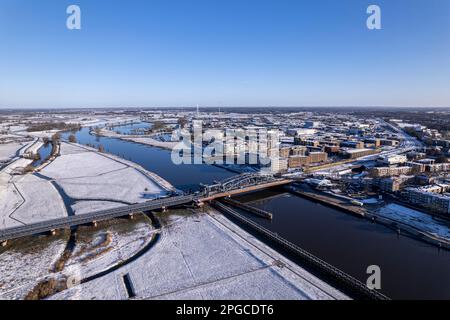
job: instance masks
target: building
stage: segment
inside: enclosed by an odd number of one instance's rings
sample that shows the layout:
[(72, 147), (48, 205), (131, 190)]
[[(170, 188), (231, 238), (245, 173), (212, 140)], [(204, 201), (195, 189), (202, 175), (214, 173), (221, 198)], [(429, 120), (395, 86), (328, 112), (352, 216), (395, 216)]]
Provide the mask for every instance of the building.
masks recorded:
[(399, 141), (395, 140), (387, 139), (380, 139), (380, 145), (383, 146), (390, 146), (394, 147), (399, 145)]
[(434, 212), (447, 215), (450, 215), (450, 196), (447, 194), (443, 194), (431, 192), (426, 189), (420, 188), (408, 188), (406, 191), (406, 197), (410, 203), (426, 208)]
[(291, 152), (291, 148), (289, 147), (281, 147), (279, 151), (279, 153), (280, 157), (287, 158), (288, 158)]
[(325, 152), (310, 152), (308, 156), (309, 156), (309, 159), (310, 163), (314, 163), (325, 162), (328, 160), (328, 154)]
[(317, 133), (317, 131), (316, 129), (300, 128), (294, 128), (292, 129), (288, 129), (287, 132), (289, 135), (296, 136), (309, 136), (313, 135)]
[(425, 165), (421, 163), (415, 162), (407, 162), (406, 165), (407, 166), (412, 168), (412, 172), (417, 174), (425, 172)]
[(351, 149), (343, 151), (343, 156), (346, 158), (350, 159), (354, 159), (370, 155), (376, 153), (376, 150), (372, 149)]
[(381, 144), (380, 139), (374, 138), (369, 138), (364, 140), (364, 143), (369, 144), (371, 144), (375, 146), (373, 147), (379, 148)]
[(407, 184), (415, 182), (414, 181), (415, 176), (400, 176), (398, 177), (393, 177), (378, 179), (376, 179), (374, 184), (378, 186), (382, 192), (389, 192), (391, 193), (399, 191), (404, 188)]
[(320, 126), (320, 122), (314, 121), (305, 121), (304, 127), (307, 128), (316, 128)]
[(298, 144), (305, 146), (314, 147), (318, 147), (320, 146), (320, 142), (319, 141), (307, 139), (308, 140), (301, 140), (297, 141), (299, 142)]
[(271, 171), (272, 173), (276, 173), (283, 172), (287, 171), (288, 167), (288, 159), (286, 158), (272, 158), (271, 161), (270, 165)]
[(378, 163), (382, 165), (387, 165), (387, 166), (400, 164), (408, 162), (407, 161), (407, 157), (404, 155), (394, 155), (390, 156), (382, 156), (377, 159)]
[(328, 145), (324, 147), (324, 151), (328, 153), (329, 154), (338, 154), (340, 150), (340, 148), (341, 147), (332, 145)]
[(370, 173), (372, 177), (385, 177), (403, 175), (407, 175), (412, 173), (413, 172), (413, 168), (408, 166), (404, 166), (400, 167), (377, 167), (370, 169)]
[(296, 155), (305, 156), (307, 151), (307, 148), (303, 146), (295, 146), (291, 147), (291, 155)]
[(442, 163), (438, 164), (435, 164), (425, 165), (425, 171), (433, 173), (445, 171), (450, 171), (450, 163)]
[(299, 168), (307, 165), (311, 162), (309, 162), (309, 158), (308, 156), (296, 155), (294, 156), (289, 157), (288, 162), (288, 167), (291, 168)]
[(344, 141), (340, 143), (340, 146), (343, 147), (349, 148), (360, 149), (364, 148), (364, 142), (360, 141)]

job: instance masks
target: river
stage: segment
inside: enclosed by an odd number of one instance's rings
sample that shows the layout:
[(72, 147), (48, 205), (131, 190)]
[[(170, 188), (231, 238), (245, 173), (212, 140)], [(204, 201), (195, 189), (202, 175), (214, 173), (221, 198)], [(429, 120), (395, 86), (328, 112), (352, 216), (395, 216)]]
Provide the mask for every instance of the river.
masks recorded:
[[(385, 227), (302, 198), (274, 190), (268, 190), (243, 196), (239, 199), (273, 212), (274, 218), (272, 222), (252, 217), (266, 227), (365, 283), (367, 278), (366, 270), (369, 265), (378, 265), (381, 269), (381, 278), (382, 292), (392, 298), (399, 299), (450, 299), (450, 251), (439, 250), (433, 246), (397, 233)], [(137, 163), (145, 168), (158, 174), (170, 182), (176, 187), (183, 190), (196, 190), (199, 183), (209, 183), (229, 177), (235, 174), (217, 167), (208, 165), (175, 165), (171, 162), (170, 151), (111, 138), (90, 136), (88, 128), (84, 128), (76, 133), (78, 143), (104, 147), (106, 151)], [(128, 126), (121, 130), (131, 130)], [(67, 138), (68, 134), (62, 136)]]

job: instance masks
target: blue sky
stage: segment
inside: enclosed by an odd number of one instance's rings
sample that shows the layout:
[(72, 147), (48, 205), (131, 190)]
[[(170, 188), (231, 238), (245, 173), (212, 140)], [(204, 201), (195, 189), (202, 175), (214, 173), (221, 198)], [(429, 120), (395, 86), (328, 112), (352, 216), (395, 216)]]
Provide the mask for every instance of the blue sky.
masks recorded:
[[(450, 106), (450, 1), (442, 0), (170, 0), (0, 0), (0, 107), (136, 107), (213, 106)], [(82, 30), (72, 32), (66, 28), (66, 7), (72, 4), (80, 5), (82, 13)], [(380, 5), (382, 12), (382, 30), (371, 31), (366, 28), (366, 9), (371, 4)]]

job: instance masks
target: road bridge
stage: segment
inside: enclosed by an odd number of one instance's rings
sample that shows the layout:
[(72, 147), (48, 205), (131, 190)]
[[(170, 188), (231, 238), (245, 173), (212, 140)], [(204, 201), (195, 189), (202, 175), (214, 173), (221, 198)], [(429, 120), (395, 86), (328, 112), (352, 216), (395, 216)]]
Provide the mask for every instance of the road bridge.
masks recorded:
[(55, 219), (27, 225), (0, 230), (0, 242), (5, 242), (5, 241), (47, 232), (51, 232), (55, 230), (73, 227), (77, 226), (111, 219), (129, 215), (140, 212), (162, 209), (164, 210), (167, 208), (192, 203), (194, 196), (192, 195), (184, 195), (149, 201), (142, 203), (136, 204), (105, 210), (98, 211), (86, 214), (78, 215)]
[(247, 174), (239, 175), (211, 185), (203, 185), (203, 191), (199, 193), (190, 195), (179, 195), (125, 206), (78, 215), (44, 221), (32, 224), (0, 230), (0, 242), (4, 245), (6, 241), (47, 232), (55, 233), (55, 230), (68, 228), (97, 222), (125, 216), (140, 212), (162, 209), (194, 203), (200, 204), (215, 199), (226, 197), (237, 194), (285, 184), (293, 182), (291, 180), (281, 179), (268, 175), (264, 175), (253, 173)]
[(277, 178), (271, 175), (267, 175), (256, 173), (248, 173), (239, 175), (211, 185), (203, 185), (203, 191), (197, 194), (176, 196), (169, 197), (121, 207), (93, 212), (85, 214), (44, 221), (23, 226), (0, 230), (0, 243), (5, 244), (6, 241), (33, 235), (48, 232), (54, 233), (55, 230), (69, 228), (92, 223), (97, 224), (97, 222), (121, 217), (140, 212), (162, 209), (166, 210), (167, 208), (194, 203), (198, 204), (220, 198), (224, 198), (233, 195), (291, 183), (291, 180)]
[(238, 175), (211, 185), (202, 185), (203, 189), (203, 194), (198, 201), (206, 202), (220, 198), (228, 197), (239, 194), (268, 188), (278, 186), (289, 184), (293, 182), (292, 180), (282, 178), (278, 178), (270, 174), (252, 173), (247, 173)]

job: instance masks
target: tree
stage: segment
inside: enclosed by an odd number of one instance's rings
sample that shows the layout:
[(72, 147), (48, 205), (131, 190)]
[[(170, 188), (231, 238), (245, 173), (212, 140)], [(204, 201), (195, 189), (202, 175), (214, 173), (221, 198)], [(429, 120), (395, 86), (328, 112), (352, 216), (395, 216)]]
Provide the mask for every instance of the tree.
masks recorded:
[(60, 141), (61, 137), (61, 134), (59, 133), (55, 133), (52, 137), (52, 141), (55, 142)]
[(163, 123), (160, 121), (155, 121), (153, 124), (152, 129), (153, 131), (157, 131), (163, 129), (165, 127), (164, 123)]
[(77, 142), (76, 138), (74, 134), (72, 134), (70, 135), (68, 140), (70, 141), (68, 142), (75, 143)]
[(186, 118), (182, 117), (184, 118), (180, 118), (178, 119), (178, 123), (182, 129), (187, 123), (188, 122)]
[(23, 173), (29, 173), (33, 172), (35, 168), (30, 164), (31, 165), (27, 165), (23, 170)]
[(97, 136), (100, 135), (101, 131), (102, 130), (98, 127), (97, 126), (94, 130), (94, 131)]
[(448, 161), (447, 157), (444, 155), (439, 155), (436, 159), (436, 163), (447, 163)]

